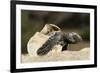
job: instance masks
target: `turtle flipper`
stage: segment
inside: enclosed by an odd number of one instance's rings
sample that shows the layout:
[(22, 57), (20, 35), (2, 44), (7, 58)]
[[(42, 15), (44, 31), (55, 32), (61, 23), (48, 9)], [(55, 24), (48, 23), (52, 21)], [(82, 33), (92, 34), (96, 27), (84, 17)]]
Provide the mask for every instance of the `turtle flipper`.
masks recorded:
[(68, 44), (67, 44), (63, 46), (62, 51), (64, 51), (68, 49), (67, 46), (68, 48)]
[(56, 41), (55, 37), (56, 39), (55, 35), (53, 36), (52, 36), (41, 46), (43, 47), (41, 47), (37, 50), (37, 54), (40, 56), (46, 55), (48, 52), (52, 50), (54, 45), (56, 45)]

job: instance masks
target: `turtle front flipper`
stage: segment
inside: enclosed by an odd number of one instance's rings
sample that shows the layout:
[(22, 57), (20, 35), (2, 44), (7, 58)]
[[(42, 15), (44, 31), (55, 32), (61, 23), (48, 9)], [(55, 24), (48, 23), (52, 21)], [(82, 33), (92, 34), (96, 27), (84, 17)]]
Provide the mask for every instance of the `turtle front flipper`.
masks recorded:
[(52, 36), (40, 47), (37, 51), (37, 55), (42, 56), (48, 54), (49, 50), (50, 52), (54, 46), (55, 44), (56, 46), (56, 42), (55, 38), (56, 38), (54, 34), (53, 36)]
[(62, 51), (64, 51), (68, 49), (67, 46), (68, 48), (68, 44), (67, 44), (63, 46)]

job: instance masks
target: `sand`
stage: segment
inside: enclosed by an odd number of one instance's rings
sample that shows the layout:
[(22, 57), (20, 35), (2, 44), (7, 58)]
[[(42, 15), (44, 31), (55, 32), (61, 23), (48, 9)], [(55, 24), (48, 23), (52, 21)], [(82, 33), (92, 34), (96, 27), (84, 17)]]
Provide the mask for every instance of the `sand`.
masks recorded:
[(36, 56), (38, 57), (34, 56), (30, 56), (29, 54), (22, 54), (22, 58), (20, 59), (22, 59), (22, 63), (29, 63), (40, 62), (44, 62), (57, 61), (67, 61), (80, 60), (88, 60), (90, 56), (90, 48), (84, 48), (79, 51), (65, 51), (57, 53), (55, 53), (43, 56)]

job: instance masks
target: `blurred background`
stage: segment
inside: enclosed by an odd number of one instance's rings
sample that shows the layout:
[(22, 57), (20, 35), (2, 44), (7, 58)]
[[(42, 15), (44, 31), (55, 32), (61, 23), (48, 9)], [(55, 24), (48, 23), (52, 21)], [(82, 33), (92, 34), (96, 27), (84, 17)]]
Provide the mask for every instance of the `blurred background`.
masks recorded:
[(68, 50), (73, 51), (77, 50), (77, 51), (83, 48), (91, 46), (90, 45), (90, 14), (88, 13), (83, 13), (67, 12), (61, 12), (45, 11), (37, 11), (21, 10), (21, 52), (24, 54), (28, 53), (27, 52), (27, 44), (30, 38), (37, 32), (41, 31), (41, 30), (44, 26), (46, 24), (54, 24), (58, 26), (62, 29), (62, 31), (66, 33), (69, 32), (76, 32), (82, 36), (83, 40), (83, 41), (77, 44), (73, 44), (68, 46)]

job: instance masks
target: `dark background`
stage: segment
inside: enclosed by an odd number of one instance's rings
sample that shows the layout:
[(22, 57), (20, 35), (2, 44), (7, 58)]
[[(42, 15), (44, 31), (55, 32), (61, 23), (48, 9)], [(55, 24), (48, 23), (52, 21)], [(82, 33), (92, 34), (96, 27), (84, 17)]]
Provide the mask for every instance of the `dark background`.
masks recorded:
[(81, 43), (77, 44), (76, 44), (69, 46), (69, 50), (73, 51), (74, 50), (80, 50), (80, 49), (85, 47), (89, 47), (90, 35), (90, 14), (88, 13), (83, 13), (67, 12), (60, 12), (44, 11), (36, 11), (22, 10), (21, 13), (21, 46), (22, 50), (21, 48), (22, 53), (25, 53), (23, 54), (27, 53), (27, 44), (29, 40), (34, 34), (35, 33), (41, 31), (41, 30), (44, 26), (46, 24), (54, 24), (58, 26), (62, 29), (62, 31), (67, 33), (68, 32), (76, 32), (80, 34), (82, 36), (83, 40)]

